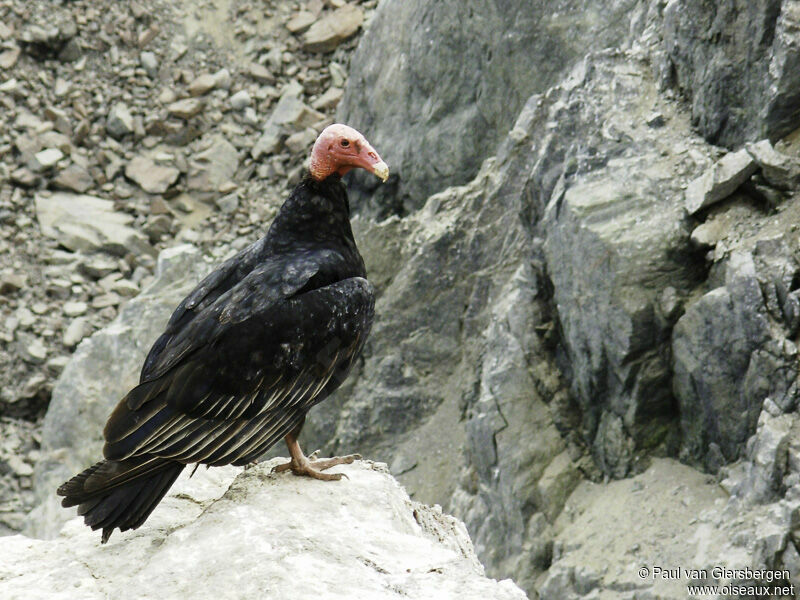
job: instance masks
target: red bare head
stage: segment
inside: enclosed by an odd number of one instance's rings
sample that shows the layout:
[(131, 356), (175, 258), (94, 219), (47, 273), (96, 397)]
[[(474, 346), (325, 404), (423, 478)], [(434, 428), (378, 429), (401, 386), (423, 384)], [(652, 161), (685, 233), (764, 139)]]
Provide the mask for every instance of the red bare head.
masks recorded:
[(385, 182), (389, 173), (388, 167), (362, 134), (347, 125), (339, 124), (332, 124), (324, 129), (320, 134), (315, 143), (311, 153), (310, 172), (313, 179), (321, 181), (334, 173), (343, 175), (353, 168), (363, 168), (377, 176)]

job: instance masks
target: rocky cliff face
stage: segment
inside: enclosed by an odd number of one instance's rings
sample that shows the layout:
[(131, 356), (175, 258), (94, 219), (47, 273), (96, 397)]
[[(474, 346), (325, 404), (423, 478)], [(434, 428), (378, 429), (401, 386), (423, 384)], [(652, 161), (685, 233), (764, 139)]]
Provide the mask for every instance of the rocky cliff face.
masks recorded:
[(711, 142), (730, 147), (739, 147), (745, 142), (767, 137), (775, 140), (796, 129), (800, 111), (800, 92), (797, 81), (800, 64), (800, 49), (797, 42), (797, 29), (800, 24), (800, 4), (776, 0), (711, 3), (688, 0), (666, 2), (662, 31), (663, 45), (671, 68), (672, 84), (686, 94), (691, 103), (692, 120), (701, 134)]
[[(304, 443), (333, 452), (357, 451), (386, 461), (415, 499), (441, 504), (464, 521), (491, 576), (514, 578), (532, 598), (685, 597), (685, 588), (637, 576), (639, 566), (698, 567), (726, 566), (790, 570), (788, 581), (800, 584), (796, 515), (800, 507), (800, 459), (796, 449), (798, 342), (800, 326), (800, 141), (797, 92), (800, 88), (800, 5), (796, 0), (708, 3), (697, 1), (594, 2), (547, 13), (545, 3), (466, 3), (383, 0), (356, 53), (339, 117), (365, 130), (398, 176), (376, 194), (355, 180), (356, 235), (379, 293), (377, 319), (362, 361), (341, 391), (310, 413)], [(54, 435), (72, 400), (54, 392), (37, 492), (50, 495), (45, 466), (75, 451), (76, 442)], [(53, 530), (58, 524), (41, 511), (34, 526)]]
[[(521, 74), (509, 88), (493, 88), (513, 106), (516, 89), (533, 91), (499, 148), (470, 183), (429, 197), (415, 215), (363, 226), (362, 236), (377, 240), (403, 236), (408, 242), (401, 269), (384, 270), (392, 246), (371, 245), (372, 266), (386, 282), (379, 305), (381, 318), (357, 380), (343, 401), (335, 442), (376, 448), (390, 457), (405, 484), (418, 493), (451, 498), (451, 508), (465, 520), (489, 569), (513, 573), (529, 592), (547, 597), (570, 597), (550, 566), (560, 561), (558, 519), (567, 498), (583, 478), (624, 477), (647, 469), (651, 456), (673, 456), (723, 479), (731, 468), (751, 471), (763, 421), (795, 419), (797, 366), (795, 306), (798, 240), (794, 232), (799, 186), (777, 176), (745, 142), (776, 140), (784, 175), (797, 170), (797, 126), (800, 36), (796, 1), (758, 3), (642, 2), (622, 21), (607, 7), (609, 31), (625, 30), (614, 41), (575, 34), (587, 49), (611, 47), (562, 64), (555, 86), (538, 88)], [(398, 39), (397, 68), (365, 51), (385, 34), (377, 18), (354, 60), (342, 116), (365, 119), (376, 133), (401, 140), (393, 121), (418, 99), (427, 106), (443, 105), (442, 118), (418, 110), (407, 122), (413, 131), (439, 131), (441, 121), (481, 102), (449, 97), (451, 85), (417, 95), (413, 82), (392, 97), (382, 92), (387, 77), (413, 70), (414, 45), (434, 27)], [(413, 207), (408, 190), (434, 191), (437, 180), (408, 158), (407, 142), (398, 140), (399, 180), (370, 201), (384, 207)], [(436, 12), (440, 30), (462, 29), (439, 3), (386, 2), (378, 12), (399, 31), (412, 13)], [(744, 543), (737, 549), (754, 564), (788, 565), (795, 549), (782, 516), (773, 523), (782, 540), (760, 551)], [(789, 488), (785, 443), (775, 443), (767, 466), (771, 503)], [(377, 389), (402, 389), (403, 421), (370, 404)], [(470, 147), (475, 161), (486, 155), (470, 141), (477, 128), (468, 126), (446, 137), (451, 148)], [(728, 515), (753, 493), (755, 479), (729, 487)], [(457, 480), (439, 461), (463, 448), (463, 467)], [(454, 68), (450, 61), (425, 75), (434, 81)], [(591, 592), (568, 577), (573, 595)], [(416, 156), (428, 165), (437, 164), (424, 148)], [(440, 34), (440, 46), (450, 48), (454, 35)], [(445, 426), (449, 415), (459, 415), (461, 427)], [(738, 533), (754, 530), (746, 517)], [(458, 64), (473, 73), (469, 56)], [(730, 155), (713, 143), (742, 151)], [(548, 63), (546, 52), (531, 59)], [(547, 37), (558, 48), (561, 37)]]
[(384, 217), (393, 214), (405, 214), (421, 207), (427, 197), (452, 185), (466, 184), (478, 171), (482, 161), (493, 154), (529, 96), (556, 84), (572, 66), (589, 51), (618, 46), (625, 41), (635, 0), (599, 0), (588, 3), (571, 0), (560, 2), (557, 11), (547, 1), (486, 3), (478, 0), (446, 0), (437, 2), (388, 0), (381, 3), (369, 28), (354, 56), (348, 83), (338, 117), (370, 133), (393, 169), (389, 185), (378, 187), (367, 178), (357, 178), (353, 194), (355, 203), (363, 206), (364, 211)]

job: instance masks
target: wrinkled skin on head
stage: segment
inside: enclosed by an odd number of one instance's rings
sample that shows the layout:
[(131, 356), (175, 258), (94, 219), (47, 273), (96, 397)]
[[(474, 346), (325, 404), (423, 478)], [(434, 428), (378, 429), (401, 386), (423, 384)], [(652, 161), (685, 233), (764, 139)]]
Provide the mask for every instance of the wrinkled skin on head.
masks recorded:
[(385, 182), (389, 173), (388, 167), (375, 150), (361, 133), (347, 125), (339, 124), (332, 124), (324, 129), (320, 134), (315, 143), (311, 153), (310, 174), (315, 180), (321, 181), (334, 173), (343, 175), (354, 168), (362, 168), (374, 174)]

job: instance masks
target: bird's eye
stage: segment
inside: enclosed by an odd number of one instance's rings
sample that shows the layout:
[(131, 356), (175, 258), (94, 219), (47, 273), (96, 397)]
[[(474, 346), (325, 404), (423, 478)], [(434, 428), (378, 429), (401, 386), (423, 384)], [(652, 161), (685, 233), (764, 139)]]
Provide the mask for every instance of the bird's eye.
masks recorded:
[(341, 146), (344, 147), (348, 147), (350, 144), (349, 140), (345, 139), (341, 140)]

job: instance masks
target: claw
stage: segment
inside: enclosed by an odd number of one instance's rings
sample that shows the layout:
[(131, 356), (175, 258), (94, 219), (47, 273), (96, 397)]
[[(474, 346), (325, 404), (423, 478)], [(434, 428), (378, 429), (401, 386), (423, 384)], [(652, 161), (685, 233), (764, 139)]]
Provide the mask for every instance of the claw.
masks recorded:
[(356, 454), (340, 457), (335, 457), (324, 459), (317, 459), (318, 450), (312, 453), (310, 457), (305, 456), (297, 442), (296, 435), (290, 433), (285, 438), (291, 457), (290, 462), (275, 466), (272, 470), (273, 474), (290, 470), (296, 475), (306, 476), (325, 481), (339, 480), (343, 477), (349, 479), (346, 474), (340, 473), (327, 474), (321, 472), (331, 467), (342, 464), (350, 464), (362, 457)]
[(290, 469), (293, 463), (291, 461), (289, 462), (280, 464), (274, 467), (273, 468), (271, 472), (274, 473), (279, 473)]

